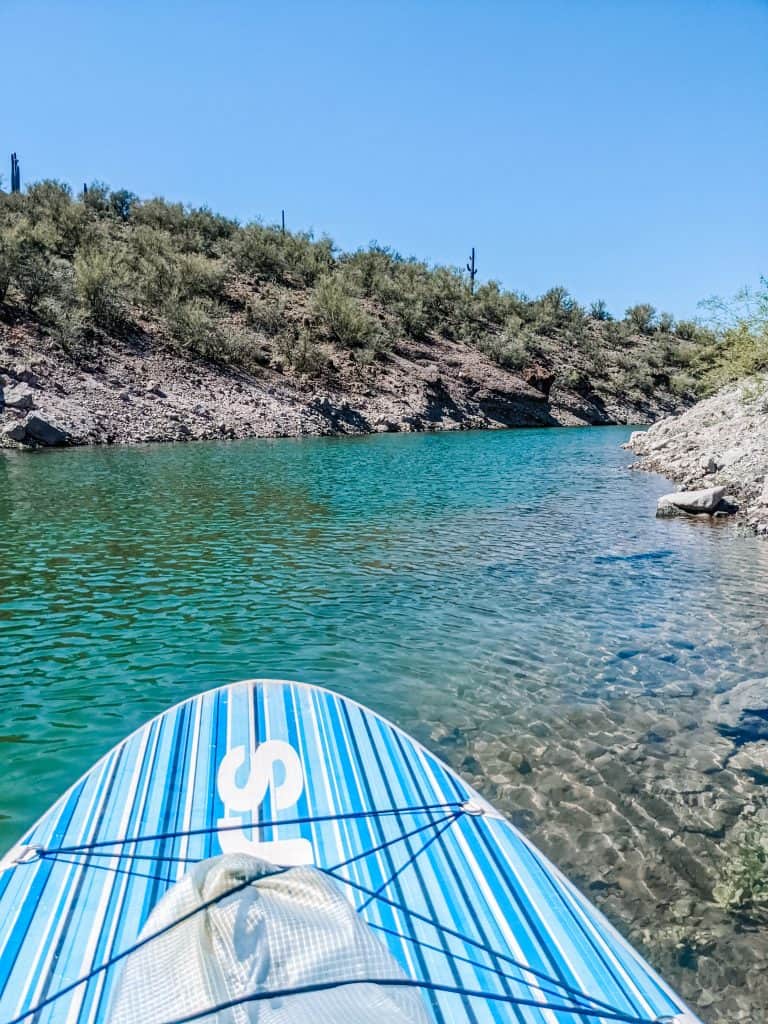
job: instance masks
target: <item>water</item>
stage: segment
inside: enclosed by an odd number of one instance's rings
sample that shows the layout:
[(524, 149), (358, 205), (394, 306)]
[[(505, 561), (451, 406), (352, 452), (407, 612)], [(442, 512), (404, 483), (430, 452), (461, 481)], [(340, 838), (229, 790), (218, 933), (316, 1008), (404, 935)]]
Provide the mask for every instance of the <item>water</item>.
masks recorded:
[(260, 675), (302, 679), (331, 686), (377, 709), (422, 739), (511, 815), (701, 1007), (706, 1020), (735, 1019), (768, 1001), (767, 983), (751, 985), (749, 970), (764, 970), (765, 936), (751, 937), (746, 960), (731, 919), (712, 905), (709, 892), (722, 841), (743, 812), (764, 800), (765, 787), (727, 765), (732, 746), (717, 731), (718, 695), (764, 673), (768, 652), (768, 545), (724, 527), (653, 518), (656, 497), (670, 486), (659, 477), (628, 472), (624, 427), (201, 444), (0, 454), (0, 845), (5, 847), (104, 751), (153, 714), (193, 693), (228, 681)]

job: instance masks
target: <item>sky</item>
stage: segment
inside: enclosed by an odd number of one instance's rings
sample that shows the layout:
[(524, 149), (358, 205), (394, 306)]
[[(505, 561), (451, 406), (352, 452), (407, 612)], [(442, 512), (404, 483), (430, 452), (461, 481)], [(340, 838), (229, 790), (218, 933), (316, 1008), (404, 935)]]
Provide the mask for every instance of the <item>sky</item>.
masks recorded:
[(277, 222), (284, 207), (288, 227), (328, 233), (343, 250), (376, 242), (430, 262), (462, 266), (475, 245), (480, 278), (534, 296), (559, 283), (583, 303), (603, 298), (615, 314), (642, 300), (682, 317), (696, 315), (698, 301), (714, 294), (727, 296), (768, 272), (768, 0), (314, 0), (132, 0), (0, 0), (0, 40), (4, 100), (0, 113), (0, 152), (18, 151), (24, 183), (52, 176), (79, 188), (92, 180), (213, 209), (234, 217)]

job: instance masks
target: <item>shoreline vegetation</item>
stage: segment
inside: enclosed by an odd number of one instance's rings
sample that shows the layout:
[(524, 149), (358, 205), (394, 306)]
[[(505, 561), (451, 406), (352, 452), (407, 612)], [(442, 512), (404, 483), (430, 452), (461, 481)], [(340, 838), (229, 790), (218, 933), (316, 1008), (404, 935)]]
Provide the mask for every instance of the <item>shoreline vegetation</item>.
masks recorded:
[(533, 299), (490, 282), (476, 286), (464, 272), (407, 258), (374, 243), (353, 253), (340, 253), (330, 239), (254, 222), (244, 225), (216, 214), (93, 184), (76, 197), (64, 183), (43, 180), (22, 193), (0, 195), (0, 445), (25, 447), (259, 436), (288, 436), (516, 426), (650, 423), (691, 406), (716, 381), (723, 333), (639, 303), (614, 320), (601, 300), (584, 309), (561, 286)]

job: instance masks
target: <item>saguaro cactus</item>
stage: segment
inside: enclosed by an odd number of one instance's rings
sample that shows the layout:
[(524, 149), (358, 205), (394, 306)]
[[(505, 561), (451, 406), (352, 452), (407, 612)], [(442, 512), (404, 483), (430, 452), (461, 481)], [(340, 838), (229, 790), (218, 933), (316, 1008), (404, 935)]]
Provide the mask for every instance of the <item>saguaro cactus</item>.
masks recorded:
[(11, 192), (14, 193), (20, 192), (21, 188), (20, 167), (16, 152), (11, 154)]
[(477, 270), (475, 262), (475, 248), (472, 246), (470, 261), (466, 264), (466, 268), (470, 276), (470, 290), (472, 294), (474, 291), (474, 287)]

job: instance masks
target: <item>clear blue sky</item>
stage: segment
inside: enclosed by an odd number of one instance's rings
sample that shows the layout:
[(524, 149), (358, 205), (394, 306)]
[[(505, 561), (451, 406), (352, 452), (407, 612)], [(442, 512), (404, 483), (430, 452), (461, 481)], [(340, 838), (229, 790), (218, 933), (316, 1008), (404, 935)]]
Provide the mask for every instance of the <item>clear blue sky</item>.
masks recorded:
[(97, 179), (138, 192), (201, 204), (241, 219), (277, 220), (285, 206), (289, 227), (326, 231), (345, 249), (376, 241), (430, 261), (461, 265), (474, 243), (481, 276), (534, 295), (559, 282), (584, 303), (602, 296), (616, 313), (637, 300), (689, 316), (703, 296), (731, 293), (768, 270), (768, 0), (358, 0), (303, 3), (286, 0), (133, 0), (0, 0), (3, 94), (0, 147), (19, 151), (24, 181), (50, 176), (76, 184)]

